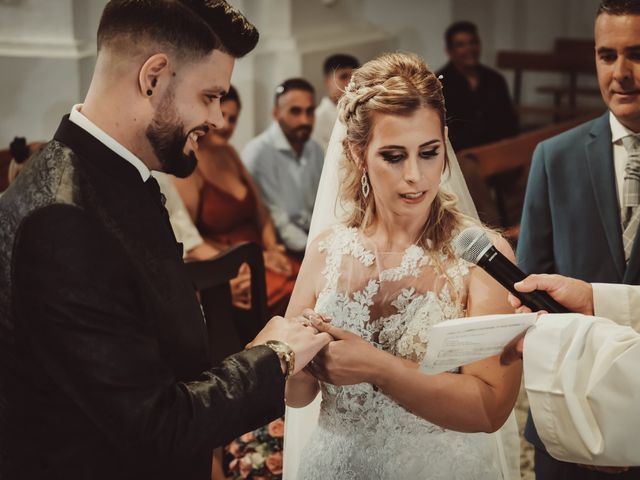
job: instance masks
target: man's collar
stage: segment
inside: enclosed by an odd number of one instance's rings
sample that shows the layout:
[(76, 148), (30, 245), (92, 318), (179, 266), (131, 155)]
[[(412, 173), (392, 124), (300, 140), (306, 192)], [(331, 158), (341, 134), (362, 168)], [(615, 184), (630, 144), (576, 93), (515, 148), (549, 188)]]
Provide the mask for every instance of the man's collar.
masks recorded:
[(630, 130), (621, 123), (613, 113), (614, 112), (609, 112), (609, 122), (611, 130), (612, 138), (612, 143), (615, 143), (619, 141), (623, 138), (630, 135), (635, 135), (635, 132)]
[(295, 151), (292, 147), (281, 128), (278, 122), (275, 120), (269, 128), (269, 133), (272, 139), (274, 147), (281, 151), (287, 151), (292, 153), (296, 158), (297, 156)]
[(150, 175), (150, 171), (146, 165), (136, 156), (101, 129), (81, 113), (82, 104), (73, 105), (69, 118), (69, 120), (87, 132), (115, 153), (130, 163), (138, 170), (143, 181), (146, 181)]

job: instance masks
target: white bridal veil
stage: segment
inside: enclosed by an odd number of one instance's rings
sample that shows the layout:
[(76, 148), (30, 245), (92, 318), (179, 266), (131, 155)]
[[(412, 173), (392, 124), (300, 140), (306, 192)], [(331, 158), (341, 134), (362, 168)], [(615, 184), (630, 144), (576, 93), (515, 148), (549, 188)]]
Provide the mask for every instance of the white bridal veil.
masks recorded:
[[(309, 242), (328, 228), (344, 219), (351, 206), (338, 202), (340, 181), (340, 165), (343, 154), (342, 142), (346, 135), (346, 126), (338, 119), (334, 126), (326, 155), (313, 212), (309, 235)], [(320, 406), (320, 393), (311, 404), (303, 408), (286, 408), (284, 451), (284, 480), (296, 480), (299, 463), (304, 460), (304, 450), (313, 431), (317, 424)], [(520, 450), (518, 428), (513, 411), (506, 423), (494, 436), (504, 479), (520, 479)], [(458, 206), (462, 213), (474, 219), (478, 219), (476, 208), (467, 187), (456, 156), (447, 138), (447, 152), (449, 160), (449, 171), (443, 178), (442, 188), (456, 195), (458, 199)], [(326, 478), (330, 478), (329, 471)]]

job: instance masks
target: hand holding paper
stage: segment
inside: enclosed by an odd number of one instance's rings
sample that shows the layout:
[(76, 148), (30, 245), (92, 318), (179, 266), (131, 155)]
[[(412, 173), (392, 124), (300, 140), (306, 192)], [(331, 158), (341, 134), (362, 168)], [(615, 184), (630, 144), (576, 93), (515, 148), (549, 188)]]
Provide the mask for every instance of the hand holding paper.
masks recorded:
[(429, 374), (441, 373), (501, 353), (509, 342), (535, 324), (537, 316), (536, 312), (527, 314), (515, 314), (493, 315), (461, 318), (445, 321), (433, 326), (429, 332), (427, 351), (421, 367), (422, 371)]

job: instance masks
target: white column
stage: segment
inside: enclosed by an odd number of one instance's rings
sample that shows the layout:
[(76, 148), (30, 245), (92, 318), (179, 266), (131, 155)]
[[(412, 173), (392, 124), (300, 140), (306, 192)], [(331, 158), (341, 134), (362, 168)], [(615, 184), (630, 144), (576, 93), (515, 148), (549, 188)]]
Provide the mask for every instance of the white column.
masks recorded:
[(5, 0), (0, 3), (0, 86), (2, 111), (0, 117), (0, 148), (6, 148), (14, 135), (26, 136), (29, 141), (51, 139), (62, 116), (69, 111), (72, 105), (82, 100), (88, 86), (89, 76), (95, 62), (95, 37), (100, 13), (107, 0)]
[(238, 87), (243, 105), (240, 122), (232, 143), (241, 149), (247, 141), (267, 127), (272, 120), (273, 99), (275, 87), (287, 78), (302, 77), (310, 81), (316, 89), (316, 100), (319, 101), (323, 94), (322, 65), (325, 58), (334, 53), (348, 53), (354, 55), (364, 62), (384, 51), (388, 51), (394, 48), (393, 36), (365, 19), (360, 1), (330, 0), (233, 0), (232, 3), (247, 15), (260, 31), (260, 41), (255, 51), (237, 62), (232, 81)]

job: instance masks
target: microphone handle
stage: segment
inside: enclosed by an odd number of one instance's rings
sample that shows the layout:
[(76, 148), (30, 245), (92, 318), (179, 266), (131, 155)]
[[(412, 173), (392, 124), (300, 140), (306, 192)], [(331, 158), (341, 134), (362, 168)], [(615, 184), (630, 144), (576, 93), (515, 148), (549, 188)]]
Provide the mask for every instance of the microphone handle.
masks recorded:
[(526, 278), (526, 274), (519, 269), (519, 268), (492, 246), (476, 263), (481, 267), (522, 302), (533, 311), (537, 311), (544, 310), (550, 313), (571, 313), (568, 309), (556, 301), (550, 296), (546, 292), (537, 290), (529, 293), (525, 293), (515, 290), (513, 284)]

